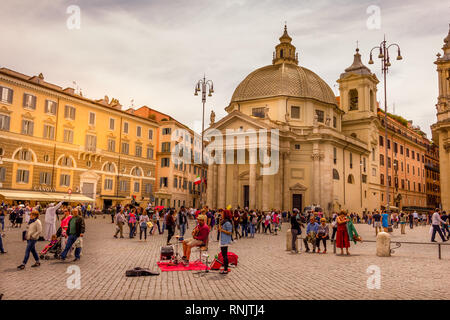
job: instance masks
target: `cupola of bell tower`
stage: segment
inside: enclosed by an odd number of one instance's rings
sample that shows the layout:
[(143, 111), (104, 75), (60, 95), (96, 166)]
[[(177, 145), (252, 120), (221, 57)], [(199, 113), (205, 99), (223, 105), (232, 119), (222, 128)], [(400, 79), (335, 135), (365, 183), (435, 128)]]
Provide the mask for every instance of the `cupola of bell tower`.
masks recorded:
[(298, 65), (298, 55), (296, 52), (296, 47), (291, 44), (292, 38), (288, 34), (287, 27), (285, 23), (283, 35), (279, 38), (280, 42), (275, 48), (275, 52), (273, 54), (273, 64), (288, 63)]
[(340, 76), (339, 80), (338, 80), (340, 92), (340, 106), (343, 111), (352, 113), (357, 112), (367, 112), (373, 115), (377, 113), (376, 99), (376, 95), (378, 80), (374, 74), (362, 63), (360, 51), (357, 47), (354, 55), (353, 62)]

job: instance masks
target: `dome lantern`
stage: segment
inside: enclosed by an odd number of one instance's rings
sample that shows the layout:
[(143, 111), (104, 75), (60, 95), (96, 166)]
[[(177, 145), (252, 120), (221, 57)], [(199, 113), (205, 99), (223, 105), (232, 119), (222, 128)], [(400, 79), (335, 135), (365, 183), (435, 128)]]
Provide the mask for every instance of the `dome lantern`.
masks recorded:
[(287, 26), (285, 23), (283, 35), (279, 38), (280, 42), (275, 48), (275, 50), (273, 59), (272, 64), (276, 64), (287, 63), (298, 65), (298, 55), (296, 52), (296, 47), (291, 44), (292, 38), (288, 34), (287, 30)]

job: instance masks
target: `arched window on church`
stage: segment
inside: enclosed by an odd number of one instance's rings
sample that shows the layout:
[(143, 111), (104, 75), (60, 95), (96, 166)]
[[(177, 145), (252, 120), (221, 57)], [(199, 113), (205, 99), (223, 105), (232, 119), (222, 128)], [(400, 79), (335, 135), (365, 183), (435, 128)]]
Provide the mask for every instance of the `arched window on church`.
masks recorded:
[(373, 90), (370, 90), (370, 111), (372, 111), (373, 113), (374, 109), (374, 95)]
[(348, 181), (346, 181), (350, 184), (354, 184), (354, 177), (351, 173), (348, 177)]
[(349, 110), (358, 110), (358, 91), (355, 89), (351, 89), (349, 92)]
[(337, 170), (335, 169), (333, 169), (333, 179), (335, 180), (339, 180), (340, 176), (339, 178), (339, 174)]
[(357, 137), (356, 133), (351, 133), (351, 135), (353, 138), (357, 138)]
[(283, 49), (281, 49), (280, 52), (280, 58), (283, 58)]

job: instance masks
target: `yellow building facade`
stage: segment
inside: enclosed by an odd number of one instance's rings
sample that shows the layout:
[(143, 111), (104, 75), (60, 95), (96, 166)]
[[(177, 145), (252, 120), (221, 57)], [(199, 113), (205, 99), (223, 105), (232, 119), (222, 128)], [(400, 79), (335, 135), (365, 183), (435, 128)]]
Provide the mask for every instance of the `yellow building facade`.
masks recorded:
[(74, 202), (93, 202), (99, 208), (107, 207), (116, 203), (129, 203), (133, 198), (140, 204), (151, 200), (155, 183), (155, 139), (158, 127), (157, 121), (141, 118), (121, 110), (121, 106), (115, 98), (110, 101), (108, 97), (98, 100), (87, 99), (72, 88), (63, 88), (45, 81), (42, 74), (31, 77), (2, 67), (0, 75), (0, 195), (7, 200), (33, 200), (46, 202), (65, 199)]
[[(206, 187), (205, 180), (207, 173), (207, 165), (201, 166), (201, 136), (197, 134), (191, 129), (170, 116), (145, 106), (138, 109), (130, 111), (134, 114), (146, 118), (155, 119), (159, 124), (156, 143), (156, 182), (154, 195), (155, 199), (155, 205), (169, 207), (178, 209), (182, 206), (195, 208), (202, 207), (206, 202)], [(177, 152), (183, 146), (184, 152), (190, 151), (189, 157), (183, 157), (181, 151)], [(197, 177), (203, 182), (199, 184), (194, 183)], [(182, 158), (177, 161), (172, 155)]]

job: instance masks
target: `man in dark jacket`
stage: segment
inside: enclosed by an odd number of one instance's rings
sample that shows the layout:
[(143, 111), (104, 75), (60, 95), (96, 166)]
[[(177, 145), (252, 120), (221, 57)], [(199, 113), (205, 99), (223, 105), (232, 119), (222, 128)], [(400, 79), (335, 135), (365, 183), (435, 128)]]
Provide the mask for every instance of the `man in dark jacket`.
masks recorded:
[[(68, 238), (66, 246), (64, 250), (61, 254), (61, 260), (64, 261), (70, 249), (79, 237), (83, 237), (85, 230), (85, 225), (84, 220), (79, 214), (78, 209), (72, 209), (72, 217), (70, 221), (68, 226), (67, 231)], [(81, 248), (80, 246), (75, 249), (75, 257), (74, 262), (80, 259)]]
[(297, 242), (297, 236), (301, 234), (301, 229), (302, 223), (300, 215), (298, 212), (294, 211), (290, 218), (291, 227), (292, 239), (292, 248), (291, 252), (294, 253), (298, 253)]

